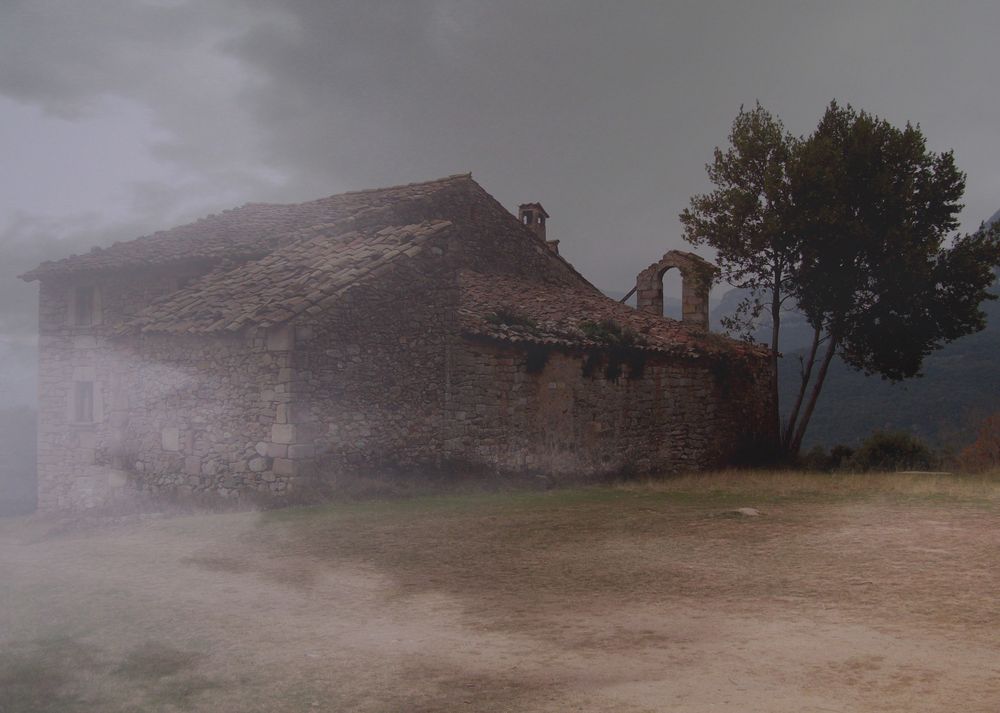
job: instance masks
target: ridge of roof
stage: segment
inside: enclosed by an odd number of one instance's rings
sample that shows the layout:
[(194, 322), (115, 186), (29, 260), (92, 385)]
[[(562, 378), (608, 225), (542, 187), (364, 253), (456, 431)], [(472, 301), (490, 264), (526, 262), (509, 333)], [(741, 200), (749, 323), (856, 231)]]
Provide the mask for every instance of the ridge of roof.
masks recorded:
[(456, 183), (463, 181), (470, 181), (475, 182), (470, 171), (465, 173), (453, 174), (436, 179), (425, 181), (407, 183), (375, 188), (361, 189), (345, 192), (306, 202), (316, 202), (335, 197), (345, 196), (350, 196), (391, 191), (396, 191), (408, 188), (412, 188), (425, 187), (438, 184)]

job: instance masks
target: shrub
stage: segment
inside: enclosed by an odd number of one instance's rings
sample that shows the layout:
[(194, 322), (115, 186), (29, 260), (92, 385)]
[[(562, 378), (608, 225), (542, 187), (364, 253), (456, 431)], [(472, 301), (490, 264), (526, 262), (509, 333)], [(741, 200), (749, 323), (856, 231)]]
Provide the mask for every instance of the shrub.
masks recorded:
[(925, 470), (936, 466), (937, 460), (931, 450), (921, 441), (911, 434), (900, 432), (885, 432), (877, 431), (866, 439), (850, 459), (850, 466), (857, 471), (876, 471)]
[(958, 456), (958, 464), (964, 470), (972, 472), (980, 472), (1000, 468), (1000, 411), (986, 418), (980, 425), (975, 441), (960, 452)]
[(838, 470), (848, 466), (854, 454), (854, 449), (848, 446), (842, 444), (838, 444), (831, 448), (829, 455), (830, 470)]
[(823, 446), (817, 445), (805, 453), (799, 456), (797, 466), (803, 470), (810, 471), (827, 471), (831, 470), (830, 463), (830, 456)]
[(803, 470), (829, 472), (840, 470), (848, 467), (854, 452), (850, 447), (839, 444), (832, 447), (828, 453), (824, 447), (817, 445), (800, 457), (797, 465)]

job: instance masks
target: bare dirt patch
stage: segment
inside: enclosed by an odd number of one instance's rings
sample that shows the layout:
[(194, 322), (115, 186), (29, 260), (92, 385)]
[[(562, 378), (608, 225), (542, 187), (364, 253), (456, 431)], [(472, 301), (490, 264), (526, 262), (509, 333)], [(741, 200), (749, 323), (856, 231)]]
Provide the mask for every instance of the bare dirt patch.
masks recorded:
[[(0, 710), (417, 711), (991, 711), (1000, 710), (1000, 497), (994, 484), (925, 479), (836, 481), (755, 475), (738, 480), (724, 476), (618, 488), (427, 498), (280, 511), (181, 517), (50, 533), (44, 521), (9, 521), (0, 526)], [(759, 509), (759, 517), (728, 516), (741, 506)]]

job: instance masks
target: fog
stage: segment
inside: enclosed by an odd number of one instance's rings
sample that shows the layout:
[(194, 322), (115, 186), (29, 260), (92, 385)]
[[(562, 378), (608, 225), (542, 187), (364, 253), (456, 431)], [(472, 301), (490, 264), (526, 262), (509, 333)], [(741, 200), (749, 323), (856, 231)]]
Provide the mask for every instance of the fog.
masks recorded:
[(551, 231), (565, 256), (601, 289), (625, 292), (637, 272), (682, 241), (677, 215), (692, 194), (707, 189), (704, 168), (740, 106), (759, 100), (797, 133), (809, 132), (831, 98), (884, 116), (894, 123), (920, 122), (933, 150), (955, 149), (958, 165), (969, 174), (963, 225), (970, 230), (997, 209), (999, 148), (994, 138), (997, 9), (986, 1), (947, 6), (929, 2), (835, 3), (631, 3), (615, 8), (596, 2), (318, 2), (111, 0), (82, 4), (23, 0), (0, 7), (0, 137), (5, 167), (0, 198), (0, 390), (7, 401), (32, 403), (35, 286), (14, 277), (41, 261), (145, 234), (249, 201), (302, 201), (347, 190), (417, 181), (468, 171), (507, 207), (540, 199), (552, 216)]
[[(645, 358), (646, 338), (609, 319), (590, 323), (589, 351), (540, 347), (539, 319), (498, 308), (484, 322), (524, 340), (526, 359), (491, 355), (487, 331), (458, 357), (451, 353), (466, 304), (425, 311), (453, 331), (420, 324), (405, 335), (380, 322), (383, 353), (343, 338), (337, 321), (317, 346), (290, 353), (316, 329), (263, 326), (207, 337), (158, 336), (106, 348), (84, 366), (64, 358), (66, 419), (49, 408), (37, 419), (38, 285), (17, 278), (41, 263), (144, 236), (248, 203), (296, 203), (349, 191), (468, 173), (512, 213), (520, 203), (541, 201), (560, 254), (606, 295), (624, 296), (643, 269), (684, 244), (678, 216), (692, 196), (710, 189), (705, 169), (741, 107), (760, 102), (798, 136), (812, 131), (831, 99), (922, 130), (932, 152), (951, 151), (968, 178), (961, 229), (971, 231), (1000, 208), (997, 69), (1000, 8), (996, 2), (643, 0), (2, 0), (0, 12), (0, 712), (151, 710), (269, 711), (610, 710), (993, 710), (998, 699), (1000, 480), (943, 473), (849, 474), (730, 470), (638, 480), (636, 462), (699, 468), (748, 433), (762, 403), (764, 353), (732, 342), (705, 361), (695, 342), (722, 343), (714, 335), (682, 333), (683, 356)], [(994, 349), (984, 340), (964, 363), (966, 381), (989, 398)], [(386, 279), (382, 315), (433, 302), (422, 292)], [(87, 285), (86, 321), (65, 320), (64, 342), (92, 348), (96, 288)], [(435, 227), (392, 244), (392, 256), (437, 249)], [(958, 371), (945, 359), (932, 382), (950, 398)], [(668, 315), (680, 317), (680, 275), (666, 276)], [(357, 309), (346, 323), (364, 336), (379, 313)], [(199, 276), (179, 273), (147, 291), (165, 295)], [(533, 299), (536, 305), (579, 286), (571, 276)], [(559, 262), (517, 225), (540, 263)], [(322, 461), (335, 448), (348, 478)], [(451, 453), (479, 457), (448, 471)], [(575, 389), (587, 397), (579, 415), (570, 410)], [(37, 460), (52, 474), (37, 488)], [(407, 462), (387, 464), (400, 442)], [(417, 463), (406, 479), (388, 470)]]

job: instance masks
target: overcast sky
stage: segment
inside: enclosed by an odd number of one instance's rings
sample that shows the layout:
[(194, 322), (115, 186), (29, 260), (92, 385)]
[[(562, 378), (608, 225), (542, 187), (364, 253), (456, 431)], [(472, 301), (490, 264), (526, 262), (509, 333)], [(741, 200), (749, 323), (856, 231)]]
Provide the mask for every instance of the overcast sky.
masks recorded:
[(548, 237), (562, 239), (561, 252), (600, 288), (627, 291), (639, 271), (669, 249), (683, 247), (678, 215), (692, 194), (707, 190), (704, 167), (741, 106), (759, 101), (798, 135), (810, 132), (832, 98), (899, 123), (920, 123), (933, 151), (954, 149), (958, 166), (968, 174), (963, 229), (971, 230), (1000, 207), (1000, 96), (996, 80), (1000, 57), (1000, 4), (993, 2), (673, 2), (502, 0), (4, 0), (0, 6), (0, 306), (0, 396), (30, 399), (25, 372), (10, 367), (30, 354), (37, 286), (13, 278), (41, 260), (148, 233), (250, 201), (301, 201), (349, 190), (424, 180), (467, 171), (505, 206), (540, 200), (551, 215)]

